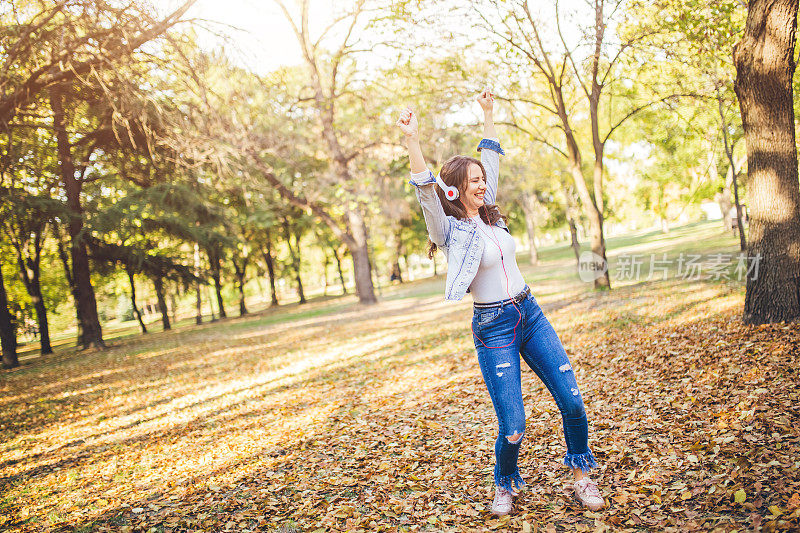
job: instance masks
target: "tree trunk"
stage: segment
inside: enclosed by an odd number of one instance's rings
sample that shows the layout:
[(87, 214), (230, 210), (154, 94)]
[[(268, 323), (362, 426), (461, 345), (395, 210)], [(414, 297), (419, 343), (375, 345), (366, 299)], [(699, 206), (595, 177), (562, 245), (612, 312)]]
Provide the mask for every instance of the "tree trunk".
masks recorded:
[(195, 300), (196, 310), (196, 315), (195, 320), (197, 325), (202, 324), (202, 308), (201, 285), (199, 280), (200, 270), (200, 257), (199, 246), (196, 242), (194, 245), (194, 272), (195, 276), (198, 280), (195, 284), (196, 302)]
[[(584, 208), (585, 213), (589, 222), (590, 244), (592, 252), (599, 257), (607, 264), (606, 251), (603, 226), (603, 216), (595, 204), (589, 192), (578, 163), (571, 166), (571, 173), (576, 183)], [(607, 267), (605, 271), (594, 280), (594, 287), (597, 289), (610, 289), (610, 280)]]
[[(715, 197), (718, 201), (723, 218), (723, 225), (726, 232), (731, 230), (733, 227), (733, 221), (730, 212), (733, 206), (731, 199), (730, 179), (732, 176), (731, 169), (729, 168), (725, 178), (725, 182), (718, 192)], [(715, 180), (716, 176), (712, 175), (712, 179)]]
[(131, 292), (130, 298), (134, 313), (138, 321), (143, 334), (145, 334), (148, 332), (143, 320), (141, 313), (137, 305), (136, 299), (136, 295), (134, 278), (134, 274), (132, 268), (126, 267), (127, 272), (130, 284)]
[[(603, 87), (598, 77), (606, 25), (603, 12), (604, 2), (595, 0), (594, 4), (595, 10), (595, 48), (591, 65), (591, 93), (588, 98), (594, 158), (593, 175), (593, 202), (587, 202), (588, 190), (585, 195), (583, 189), (579, 186), (579, 193), (584, 202), (590, 224), (591, 244), (593, 253), (602, 258), (603, 262), (608, 265), (604, 235), (604, 206), (603, 187), (604, 157), (605, 139), (601, 139), (599, 128), (599, 108), (601, 94)], [(601, 276), (594, 281), (595, 289), (607, 290), (611, 288), (609, 271), (607, 267)], [(572, 136), (572, 130), (565, 130)], [(579, 165), (576, 170), (581, 170)]]
[(237, 281), (237, 286), (239, 294), (239, 316), (243, 316), (249, 313), (245, 304), (245, 296), (244, 289), (246, 274), (247, 262), (247, 258), (242, 258), (242, 263), (240, 266), (234, 257), (232, 257), (232, 261)]
[(32, 289), (31, 296), (37, 317), (37, 324), (39, 329), (40, 343), (40, 350), (42, 355), (53, 354), (49, 333), (49, 327), (46, 309), (42, 296), (40, 283), (38, 275), (34, 278), (34, 285)]
[(272, 254), (271, 235), (269, 230), (266, 230), (266, 248), (262, 252), (267, 267), (271, 296), (271, 306), (278, 306), (279, 302), (277, 297), (277, 293), (275, 285), (275, 277), (274, 262)]
[[(340, 183), (347, 184), (356, 182), (349, 168), (352, 158), (348, 157), (340, 142), (336, 124), (334, 107), (336, 102), (336, 77), (337, 69), (333, 69), (329, 96), (325, 95), (322, 84), (320, 70), (314, 53), (304, 55), (309, 69), (311, 86), (314, 93), (313, 102), (317, 110), (322, 132), (322, 136), (328, 148), (329, 155), (334, 164)], [(343, 232), (337, 227), (331, 228), (345, 237), (343, 241), (349, 250), (353, 261), (355, 289), (360, 303), (365, 304), (377, 303), (372, 280), (368, 247), (367, 231), (363, 215), (359, 205), (346, 210), (344, 216), (346, 223), (347, 232)], [(298, 35), (302, 46), (308, 46), (303, 41), (307, 36), (307, 3), (302, 15), (302, 30)], [(336, 57), (335, 61), (340, 61), (343, 48)], [(361, 9), (360, 4), (356, 11)]]
[(371, 273), (371, 268), (368, 247), (366, 225), (363, 216), (355, 209), (351, 209), (347, 214), (348, 224), (353, 241), (348, 247), (353, 260), (354, 276), (356, 291), (360, 303), (365, 304), (372, 304), (377, 302), (374, 289)]
[[(606, 252), (603, 228), (602, 199), (602, 188), (601, 184), (602, 172), (602, 149), (598, 153), (595, 146), (595, 187), (601, 187), (594, 191), (594, 198), (590, 192), (585, 178), (582, 171), (582, 157), (572, 129), (569, 123), (566, 104), (563, 98), (562, 88), (554, 84), (553, 89), (554, 99), (562, 125), (567, 146), (568, 166), (590, 226), (590, 244), (592, 252), (597, 256), (607, 265)], [(611, 289), (609, 274), (607, 267), (602, 274), (594, 280), (594, 288), (599, 289)]]
[(172, 323), (177, 323), (177, 305), (176, 292), (179, 290), (176, 283), (175, 291), (169, 290), (170, 298), (170, 306), (172, 318)]
[(403, 255), (403, 244), (401, 232), (401, 229), (398, 229), (395, 233), (395, 248), (394, 261), (392, 267), (392, 280), (396, 279), (398, 281), (402, 284), (404, 282), (400, 265), (400, 259)]
[(164, 292), (163, 279), (157, 275), (152, 278), (158, 302), (158, 306), (161, 312), (163, 329), (166, 330), (170, 330), (171, 326)]
[(748, 267), (754, 268), (747, 276), (743, 320), (747, 325), (800, 320), (800, 190), (793, 104), (794, 49), (796, 42), (798, 0), (750, 0), (744, 36), (734, 47), (733, 57), (737, 72), (734, 88), (739, 100), (748, 154), (748, 188), (750, 213), (748, 254)]
[(573, 217), (569, 217), (568, 222), (570, 230), (571, 246), (572, 249), (576, 258), (576, 263), (579, 262), (580, 254), (580, 245), (577, 233), (577, 226)]
[(328, 268), (330, 264), (330, 258), (328, 254), (326, 249), (322, 250), (324, 257), (323, 271), (324, 285), (323, 296), (327, 297), (328, 293), (329, 283)]
[(1, 266), (0, 267), (0, 348), (2, 351), (2, 366), (6, 369), (18, 367), (19, 363), (16, 350), (17, 350), (16, 329), (14, 318), (9, 311), (8, 302)]
[(535, 226), (538, 201), (534, 192), (525, 192), (522, 196), (522, 200), (521, 205), (524, 213), (526, 225), (526, 229), (529, 242), (529, 257), (531, 265), (537, 265), (539, 260), (538, 257), (538, 252), (535, 241)]
[[(734, 187), (736, 211), (737, 215), (737, 224), (740, 243), (740, 251), (744, 252), (746, 249), (746, 243), (742, 217), (742, 213), (741, 206), (739, 201), (738, 188), (736, 177), (736, 167), (733, 156), (733, 148), (730, 143), (728, 137), (728, 125), (725, 120), (722, 98), (717, 91), (718, 110), (723, 124), (722, 130), (725, 152), (729, 163), (732, 180)], [(729, 203), (729, 191), (726, 199)]]
[[(54, 223), (53, 228), (54, 237), (56, 241), (58, 254), (64, 269), (65, 278), (67, 281), (70, 292), (74, 297), (75, 291), (75, 284), (72, 275), (71, 267), (69, 261), (65, 248), (65, 247), (60, 230)], [(77, 304), (75, 305), (76, 319), (76, 324), (80, 324), (81, 318), (77, 308)]]
[(31, 255), (24, 258), (23, 243), (15, 239), (13, 243), (17, 253), (18, 265), (20, 276), (32, 301), (36, 313), (39, 332), (41, 354), (45, 355), (53, 353), (50, 341), (48, 319), (41, 289), (40, 276), (40, 265), (42, 242), (42, 234), (45, 228), (41, 227), (36, 229), (32, 244), (34, 249)]
[(221, 273), (217, 271), (213, 276), (216, 297), (217, 301), (219, 318), (227, 318), (227, 314), (225, 309), (224, 304), (223, 298), (221, 293), (222, 289), (221, 280)]
[(373, 286), (377, 288), (379, 294), (381, 294), (381, 287), (379, 273), (377, 265), (373, 264), (374, 253), (374, 249), (368, 242), (368, 257), (370, 272), (370, 276), (373, 283)]
[(221, 280), (221, 252), (218, 247), (210, 247), (207, 251), (211, 273), (214, 284), (215, 291), (219, 312), (219, 317), (223, 319), (227, 317), (221, 292), (222, 291)]
[(74, 281), (72, 277), (71, 269), (60, 231), (57, 226), (53, 225), (53, 233), (56, 241), (58, 254), (64, 268), (64, 274), (71, 292), (74, 291)]
[(301, 264), (299, 247), (300, 243), (295, 232), (295, 246), (292, 245), (292, 233), (287, 219), (284, 218), (283, 223), (284, 234), (290, 254), (292, 269), (294, 270), (300, 304), (306, 303), (300, 271)]
[(195, 286), (196, 300), (195, 304), (196, 308), (196, 313), (195, 320), (197, 325), (202, 324), (202, 304), (201, 289), (200, 284), (198, 281)]
[(574, 200), (573, 192), (570, 187), (563, 185), (562, 190), (565, 200), (565, 214), (568, 224), (570, 232), (571, 245), (576, 259), (576, 268), (579, 268), (580, 264), (580, 244), (577, 232), (577, 224), (575, 219), (578, 210)]
[(59, 169), (67, 200), (67, 206), (72, 212), (68, 224), (68, 230), (71, 242), (70, 249), (73, 283), (73, 292), (78, 318), (78, 344), (84, 348), (97, 347), (105, 347), (93, 287), (91, 283), (89, 259), (84, 238), (83, 213), (81, 202), (82, 177), (77, 177), (72, 157), (72, 149), (67, 132), (64, 108), (63, 86), (53, 86), (50, 90), (50, 99), (59, 160)]
[(211, 285), (206, 285), (207, 289), (207, 294), (209, 305), (210, 314), (211, 316), (210, 321), (213, 322), (218, 320), (216, 313), (213, 307), (213, 303), (212, 292), (210, 286)]
[(336, 247), (332, 245), (331, 249), (336, 262), (337, 268), (342, 289), (342, 294), (344, 295), (348, 294), (343, 273), (340, 256), (338, 251)]

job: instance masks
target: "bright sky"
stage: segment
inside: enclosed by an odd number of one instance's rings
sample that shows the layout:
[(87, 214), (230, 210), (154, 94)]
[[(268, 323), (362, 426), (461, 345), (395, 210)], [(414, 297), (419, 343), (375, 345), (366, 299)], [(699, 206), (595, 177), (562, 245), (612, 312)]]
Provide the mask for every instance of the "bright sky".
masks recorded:
[[(267, 72), (283, 65), (296, 64), (300, 63), (302, 58), (296, 37), (283, 13), (273, 0), (200, 0), (189, 10), (188, 17), (207, 19), (219, 24), (212, 26), (221, 32), (229, 34), (231, 42), (225, 48), (234, 47), (228, 53), (244, 65), (258, 72)], [(311, 35), (317, 35), (323, 26), (332, 20), (333, 1), (316, 2), (310, 14)], [(205, 45), (212, 46), (220, 41), (210, 36), (205, 36)], [(286, 0), (287, 6), (294, 7), (294, 0)]]
[[(188, 12), (189, 17), (205, 19), (217, 23), (209, 26), (229, 35), (229, 43), (225, 45), (229, 55), (246, 67), (262, 73), (270, 71), (280, 66), (300, 63), (302, 59), (296, 37), (283, 13), (274, 0), (199, 0)], [(348, 4), (347, 0), (312, 0), (310, 15), (310, 34), (315, 38), (333, 19), (336, 6), (341, 9)], [(432, 17), (438, 19), (425, 21), (444, 35), (448, 24), (460, 24), (454, 17), (448, 17), (449, 6), (468, 6), (467, 0), (442, 0), (435, 5)], [(532, 2), (533, 11), (542, 13), (541, 20), (553, 20), (551, 12), (554, 2)], [(578, 33), (574, 22), (568, 17), (562, 17), (562, 27), (569, 41), (577, 39)], [(583, 0), (560, 0), (561, 9), (586, 9)], [(204, 46), (212, 47), (220, 43), (221, 39), (212, 35), (204, 35), (203, 40)], [(544, 40), (554, 42), (558, 37), (553, 30), (545, 32)], [(295, 10), (295, 0), (284, 0), (289, 9)], [(172, 6), (179, 0), (168, 0), (163, 7)]]

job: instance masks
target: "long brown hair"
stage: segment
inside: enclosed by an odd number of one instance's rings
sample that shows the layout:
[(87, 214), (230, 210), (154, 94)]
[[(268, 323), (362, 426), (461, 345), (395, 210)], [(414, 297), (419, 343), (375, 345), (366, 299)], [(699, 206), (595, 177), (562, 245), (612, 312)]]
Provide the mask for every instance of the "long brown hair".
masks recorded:
[[(480, 160), (468, 156), (456, 155), (448, 159), (441, 168), (440, 176), (446, 185), (456, 187), (459, 192), (459, 198), (454, 201), (450, 201), (446, 198), (442, 189), (438, 185), (434, 186), (446, 215), (455, 217), (460, 220), (467, 220), (469, 217), (466, 209), (462, 202), (462, 198), (465, 194), (469, 178), (469, 168), (471, 164), (477, 164), (483, 173), (484, 181), (486, 177), (486, 171)], [(485, 204), (479, 211), (479, 216), (487, 225), (492, 225), (500, 219), (507, 220), (495, 204)], [(438, 247), (429, 238), (428, 245), (428, 257), (432, 259)]]

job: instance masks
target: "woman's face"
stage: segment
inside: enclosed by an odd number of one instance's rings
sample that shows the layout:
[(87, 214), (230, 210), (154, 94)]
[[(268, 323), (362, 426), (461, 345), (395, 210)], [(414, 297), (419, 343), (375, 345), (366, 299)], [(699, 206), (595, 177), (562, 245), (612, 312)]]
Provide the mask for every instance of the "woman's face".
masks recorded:
[(484, 196), (486, 188), (486, 184), (481, 167), (473, 162), (468, 169), (468, 179), (466, 185), (466, 190), (462, 193), (461, 198), (463, 204), (469, 214), (472, 215), (477, 214), (479, 208), (484, 205)]

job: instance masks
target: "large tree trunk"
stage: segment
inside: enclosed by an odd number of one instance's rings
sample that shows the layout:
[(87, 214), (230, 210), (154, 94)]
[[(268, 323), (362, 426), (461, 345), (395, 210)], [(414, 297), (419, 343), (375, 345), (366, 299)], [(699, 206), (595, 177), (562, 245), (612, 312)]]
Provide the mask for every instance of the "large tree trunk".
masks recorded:
[(17, 349), (16, 328), (14, 318), (9, 311), (7, 295), (4, 283), (1, 265), (0, 268), (0, 348), (2, 351), (2, 366), (6, 369), (17, 367), (19, 363), (16, 350)]
[(50, 90), (50, 99), (59, 160), (59, 168), (66, 195), (68, 208), (73, 212), (69, 219), (68, 228), (71, 242), (70, 249), (73, 283), (73, 292), (78, 318), (78, 344), (84, 348), (104, 346), (94, 290), (91, 283), (89, 259), (84, 239), (83, 214), (81, 202), (82, 177), (77, 176), (72, 157), (72, 149), (67, 132), (64, 108), (64, 96), (62, 86), (53, 86)]
[(134, 278), (134, 274), (132, 269), (126, 266), (126, 271), (128, 275), (131, 291), (130, 298), (134, 313), (139, 323), (142, 333), (145, 334), (148, 332), (142, 316), (137, 304), (136, 299), (135, 283)]
[(269, 230), (266, 230), (266, 247), (262, 252), (267, 268), (269, 278), (269, 282), (271, 294), (271, 306), (278, 306), (279, 302), (277, 297), (277, 293), (275, 285), (275, 277), (274, 262), (272, 254), (272, 250), (271, 235)]
[(538, 252), (535, 239), (535, 231), (538, 201), (534, 192), (525, 192), (522, 196), (522, 200), (521, 204), (525, 217), (526, 228), (529, 244), (529, 257), (531, 265), (537, 265), (539, 260), (538, 256)]
[[(164, 330), (170, 330), (171, 327), (166, 300), (164, 294), (164, 288), (162, 276), (154, 275), (152, 278), (158, 302), (158, 306), (162, 316), (162, 324)], [(174, 305), (174, 298), (173, 300), (173, 307)]]
[(747, 276), (743, 322), (750, 324), (800, 320), (800, 197), (793, 103), (792, 79), (795, 71), (794, 54), (796, 40), (798, 0), (750, 0), (744, 35), (734, 48), (734, 61), (737, 72), (734, 88), (739, 100), (748, 154), (748, 203), (750, 209), (748, 263), (753, 269)]

